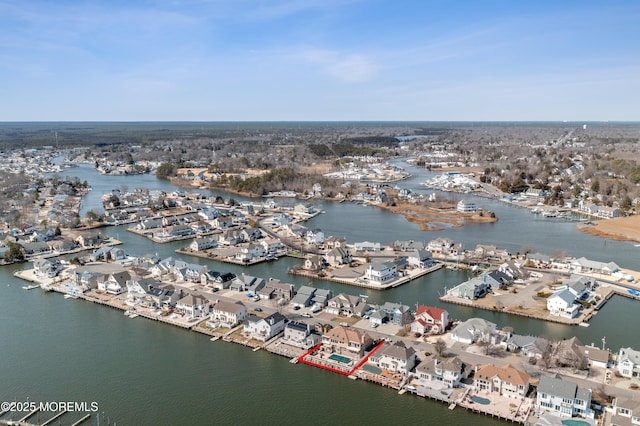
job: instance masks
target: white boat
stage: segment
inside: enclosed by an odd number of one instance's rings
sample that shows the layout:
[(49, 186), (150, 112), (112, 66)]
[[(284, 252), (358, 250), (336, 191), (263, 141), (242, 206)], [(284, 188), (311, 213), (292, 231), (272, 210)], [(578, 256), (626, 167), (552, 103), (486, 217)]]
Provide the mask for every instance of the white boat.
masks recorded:
[(40, 285), (39, 284), (35, 284), (33, 285), (25, 286), (21, 287), (26, 290), (30, 290), (40, 287)]
[(64, 297), (66, 299), (76, 299), (79, 298), (75, 295), (69, 294), (65, 294)]

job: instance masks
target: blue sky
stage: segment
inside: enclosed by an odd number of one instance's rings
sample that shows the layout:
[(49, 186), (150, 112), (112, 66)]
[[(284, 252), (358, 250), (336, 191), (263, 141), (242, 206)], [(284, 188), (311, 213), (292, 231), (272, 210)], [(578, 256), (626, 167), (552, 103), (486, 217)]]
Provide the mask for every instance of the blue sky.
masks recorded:
[(640, 121), (640, 1), (559, 1), (267, 0), (47, 0), (0, 0), (0, 121), (127, 121), (414, 120), (438, 121), (443, 120), (603, 120)]

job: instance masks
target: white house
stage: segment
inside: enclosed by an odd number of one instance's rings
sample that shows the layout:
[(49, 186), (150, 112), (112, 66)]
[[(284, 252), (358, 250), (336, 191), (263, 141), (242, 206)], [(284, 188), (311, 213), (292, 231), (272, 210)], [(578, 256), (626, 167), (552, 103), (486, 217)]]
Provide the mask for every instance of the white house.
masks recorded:
[(555, 291), (552, 295), (548, 297), (546, 302), (548, 311), (553, 315), (568, 318), (575, 318), (580, 313), (581, 305), (575, 302), (575, 295), (567, 288)]
[(398, 274), (397, 265), (393, 262), (371, 262), (366, 270), (365, 275), (369, 280), (377, 283), (384, 284), (394, 280), (398, 278)]
[(629, 347), (630, 348), (620, 348), (618, 356), (618, 364), (617, 368), (619, 373), (624, 377), (631, 378), (640, 377), (640, 351), (636, 351)]
[(210, 301), (206, 298), (200, 295), (188, 294), (176, 302), (176, 310), (177, 310), (188, 317), (195, 318), (204, 318), (209, 315), (210, 305)]
[(393, 372), (398, 372), (405, 376), (412, 370), (416, 362), (416, 353), (414, 349), (410, 347), (406, 347), (402, 341), (397, 341), (392, 343), (387, 342), (370, 357), (370, 362), (374, 364), (378, 367)]
[(594, 414), (591, 408), (591, 389), (579, 387), (577, 384), (563, 379), (558, 376), (552, 376), (542, 375), (537, 389), (536, 406), (536, 411), (540, 412), (545, 411), (553, 412), (558, 414), (562, 417), (571, 417), (579, 415), (589, 418), (594, 418)]
[(206, 324), (212, 327), (223, 326), (223, 327), (232, 328), (244, 321), (247, 317), (247, 308), (243, 303), (237, 302), (219, 301), (212, 307), (209, 321)]
[(265, 318), (262, 318), (252, 314), (248, 316), (244, 324), (244, 333), (249, 335), (254, 339), (262, 341), (266, 341), (270, 339), (283, 331), (285, 327), (286, 321), (285, 317), (276, 312)]
[(123, 293), (127, 291), (127, 281), (131, 280), (131, 275), (126, 271), (121, 271), (123, 272), (113, 273), (108, 276), (106, 280), (98, 283), (98, 289), (106, 292), (111, 294), (118, 295)]
[(640, 401), (632, 399), (624, 399), (616, 398), (613, 404), (613, 415), (611, 419), (611, 426), (640, 425)]
[(457, 211), (463, 213), (474, 213), (477, 211), (477, 207), (475, 203), (468, 201), (462, 200), (458, 202), (457, 207)]
[(424, 361), (415, 368), (416, 378), (422, 381), (433, 382), (444, 385), (449, 388), (458, 387), (463, 379), (467, 378), (471, 370), (470, 366), (462, 361), (457, 357), (442, 360), (436, 357)]
[(313, 347), (319, 343), (320, 343), (321, 337), (319, 334), (315, 333), (311, 325), (304, 323), (295, 321), (291, 321), (284, 327), (284, 335), (282, 339), (282, 343), (301, 348), (306, 349)]

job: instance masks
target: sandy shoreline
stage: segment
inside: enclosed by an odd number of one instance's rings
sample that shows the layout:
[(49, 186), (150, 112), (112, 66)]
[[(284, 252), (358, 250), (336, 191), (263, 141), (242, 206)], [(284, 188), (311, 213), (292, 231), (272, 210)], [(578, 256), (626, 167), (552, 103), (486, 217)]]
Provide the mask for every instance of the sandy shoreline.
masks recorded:
[(629, 241), (640, 242), (640, 215), (631, 216), (618, 218), (598, 220), (591, 225), (577, 225), (579, 230), (586, 233), (597, 236), (622, 241)]

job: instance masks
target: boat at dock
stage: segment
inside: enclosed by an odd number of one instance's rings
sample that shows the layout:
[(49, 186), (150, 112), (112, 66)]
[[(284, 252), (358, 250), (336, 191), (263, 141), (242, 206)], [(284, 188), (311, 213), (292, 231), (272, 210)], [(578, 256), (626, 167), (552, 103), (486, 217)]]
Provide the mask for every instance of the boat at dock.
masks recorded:
[(38, 284), (34, 284), (32, 285), (26, 286), (22, 286), (22, 288), (26, 290), (30, 290), (40, 287), (40, 285)]
[(75, 295), (69, 294), (65, 294), (64, 297), (66, 299), (76, 299), (79, 298)]

